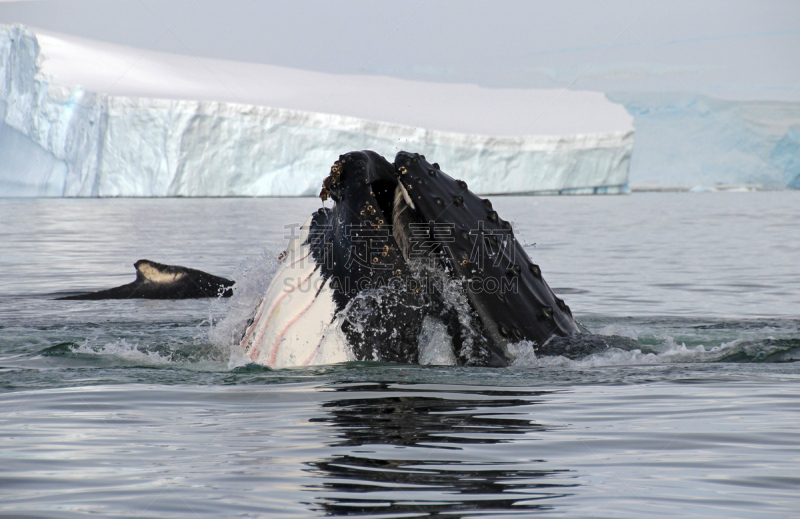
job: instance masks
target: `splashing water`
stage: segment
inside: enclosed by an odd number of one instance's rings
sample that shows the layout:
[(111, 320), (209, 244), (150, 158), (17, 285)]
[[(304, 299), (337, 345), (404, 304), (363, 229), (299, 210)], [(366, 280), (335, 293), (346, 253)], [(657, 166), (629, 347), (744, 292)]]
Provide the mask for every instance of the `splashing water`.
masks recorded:
[[(264, 250), (260, 256), (242, 263), (232, 277), (237, 281), (233, 288), (233, 296), (228, 300), (218, 299), (212, 307), (210, 311), (208, 337), (210, 342), (222, 350), (229, 351), (229, 365), (231, 369), (240, 367), (251, 362), (245, 355), (243, 350), (239, 345), (242, 336), (275, 274), (279, 266), (279, 255), (272, 251)], [(222, 318), (215, 323), (214, 314), (223, 314)]]

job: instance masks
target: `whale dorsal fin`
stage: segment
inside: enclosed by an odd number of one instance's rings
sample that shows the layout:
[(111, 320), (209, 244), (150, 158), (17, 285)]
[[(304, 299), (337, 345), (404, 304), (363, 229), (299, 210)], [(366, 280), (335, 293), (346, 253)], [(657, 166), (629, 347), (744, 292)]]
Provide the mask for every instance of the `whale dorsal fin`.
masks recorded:
[(138, 299), (179, 299), (213, 297), (231, 297), (234, 281), (191, 268), (163, 264), (140, 258), (134, 265), (136, 272), (136, 280), (131, 283), (102, 291), (58, 298), (64, 300)]
[(133, 265), (136, 269), (137, 281), (141, 283), (166, 284), (172, 283), (184, 278), (187, 274), (183, 268), (179, 267), (162, 264), (144, 259), (140, 259)]

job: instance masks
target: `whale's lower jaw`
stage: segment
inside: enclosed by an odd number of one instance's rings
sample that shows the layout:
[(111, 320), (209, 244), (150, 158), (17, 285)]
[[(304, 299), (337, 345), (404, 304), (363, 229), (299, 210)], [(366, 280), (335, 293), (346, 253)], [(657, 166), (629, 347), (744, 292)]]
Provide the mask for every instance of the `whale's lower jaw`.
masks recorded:
[(281, 264), (264, 296), (257, 307), (253, 321), (247, 327), (241, 343), (246, 355), (255, 363), (273, 368), (278, 368), (337, 363), (355, 360), (352, 350), (341, 329), (341, 323), (335, 321), (337, 310), (333, 295), (333, 290), (322, 276), (320, 267), (313, 258), (308, 238), (311, 221), (311, 217), (300, 229), (300, 236), (292, 241), (284, 253)]
[[(240, 342), (245, 354), (252, 362), (275, 369), (330, 364), (353, 361), (381, 361), (445, 365), (458, 364), (447, 325), (441, 319), (423, 315), (423, 310), (413, 305), (403, 305), (403, 294), (375, 291), (360, 292), (343, 307), (331, 280), (314, 258), (309, 232), (313, 216), (300, 229), (299, 237), (292, 241), (282, 256), (281, 263), (244, 334)], [(399, 298), (395, 304), (388, 303), (386, 299)]]

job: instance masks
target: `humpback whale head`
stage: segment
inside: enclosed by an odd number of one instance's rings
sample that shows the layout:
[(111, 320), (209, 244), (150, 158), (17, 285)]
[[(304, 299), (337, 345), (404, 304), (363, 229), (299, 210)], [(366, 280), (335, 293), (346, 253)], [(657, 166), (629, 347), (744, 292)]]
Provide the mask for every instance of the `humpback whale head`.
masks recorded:
[[(286, 265), (295, 265), (298, 257), (313, 258), (307, 277), (319, 280), (319, 289), (304, 299), (296, 298), (289, 314), (304, 312), (291, 322), (263, 323), (262, 313), (272, 317), (287, 296), (268, 292), (242, 343), (252, 358), (272, 366), (324, 362), (320, 344), (330, 342), (331, 324), (342, 336), (336, 344), (346, 343), (349, 354), (331, 359), (412, 362), (419, 361), (418, 341), (424, 325), (432, 319), (447, 330), (458, 364), (503, 365), (509, 363), (508, 344), (526, 340), (539, 347), (553, 336), (568, 337), (580, 331), (567, 306), (550, 290), (541, 273), (516, 239), (511, 224), (500, 217), (489, 201), (472, 193), (465, 182), (453, 178), (421, 155), (400, 151), (392, 164), (373, 151), (358, 151), (340, 156), (323, 182), (320, 199), (334, 201), (333, 207), (323, 207), (313, 214), (283, 260)], [(310, 341), (295, 340), (311, 323), (306, 315), (311, 309), (325, 307), (328, 327)], [(262, 346), (254, 329), (260, 327), (269, 344)], [(277, 275), (285, 285), (285, 268)], [(303, 353), (287, 354), (292, 346)], [(269, 333), (270, 328), (282, 330), (278, 335)]]

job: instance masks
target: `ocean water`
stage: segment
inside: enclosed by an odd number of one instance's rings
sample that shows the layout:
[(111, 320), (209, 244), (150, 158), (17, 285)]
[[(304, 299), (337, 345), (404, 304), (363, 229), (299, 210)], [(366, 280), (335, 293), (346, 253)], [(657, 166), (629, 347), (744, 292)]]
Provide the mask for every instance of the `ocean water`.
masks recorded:
[(121, 285), (134, 279), (132, 263), (141, 258), (193, 267), (239, 280), (241, 285), (266, 282), (262, 273), (285, 244), (286, 224), (302, 223), (320, 202), (308, 199), (0, 199), (0, 515), (18, 517), (307, 517), (332, 516), (395, 517), (796, 517), (800, 502), (800, 282), (800, 191), (743, 193), (643, 193), (612, 197), (496, 197), (492, 202), (502, 217), (509, 220), (548, 282), (592, 332), (617, 337), (618, 348), (574, 362), (561, 358), (529, 358), (503, 369), (356, 363), (274, 371), (246, 363), (237, 349), (210, 339), (232, 305), (230, 300), (150, 301), (54, 301), (57, 296)]

